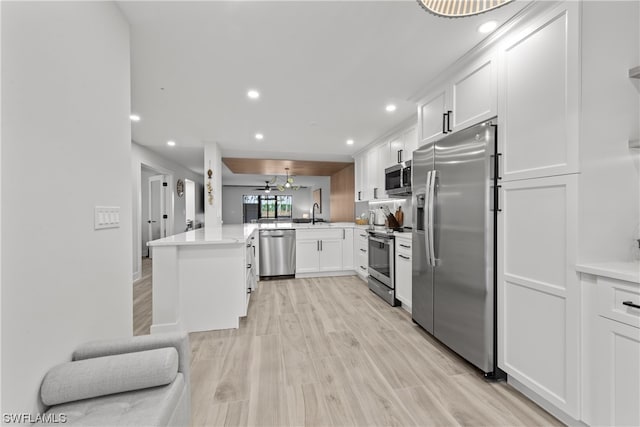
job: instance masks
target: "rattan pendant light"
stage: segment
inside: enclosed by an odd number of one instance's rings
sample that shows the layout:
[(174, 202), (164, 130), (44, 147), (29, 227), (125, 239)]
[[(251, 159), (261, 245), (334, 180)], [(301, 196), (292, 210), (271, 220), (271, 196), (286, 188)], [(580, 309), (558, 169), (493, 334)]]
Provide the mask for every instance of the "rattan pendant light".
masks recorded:
[(512, 0), (418, 0), (418, 2), (423, 8), (432, 13), (440, 16), (453, 18), (480, 14), (499, 7), (511, 2)]

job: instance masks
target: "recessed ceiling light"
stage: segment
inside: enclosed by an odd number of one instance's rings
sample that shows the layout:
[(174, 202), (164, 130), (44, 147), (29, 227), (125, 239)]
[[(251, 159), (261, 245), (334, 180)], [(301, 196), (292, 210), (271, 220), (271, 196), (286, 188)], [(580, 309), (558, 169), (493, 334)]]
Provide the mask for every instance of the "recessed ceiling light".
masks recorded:
[(252, 89), (247, 92), (247, 96), (251, 99), (257, 99), (260, 97), (260, 93), (256, 90)]
[(386, 111), (389, 112), (393, 112), (398, 108), (393, 104), (388, 104), (385, 108)]
[(354, 144), (354, 140), (352, 139), (350, 139), (346, 141), (347, 145), (352, 145)]
[(488, 21), (478, 27), (478, 32), (483, 33), (489, 33), (496, 29), (497, 27), (497, 22), (495, 21)]
[(172, 147), (176, 145), (176, 142), (172, 140), (168, 140), (170, 141), (167, 141), (167, 145)]
[(256, 133), (255, 136), (256, 139), (259, 140), (260, 140), (264, 139), (264, 135), (260, 133)]
[(135, 114), (131, 114), (130, 116), (130, 120), (134, 122), (137, 122), (141, 120), (141, 117), (139, 115)]

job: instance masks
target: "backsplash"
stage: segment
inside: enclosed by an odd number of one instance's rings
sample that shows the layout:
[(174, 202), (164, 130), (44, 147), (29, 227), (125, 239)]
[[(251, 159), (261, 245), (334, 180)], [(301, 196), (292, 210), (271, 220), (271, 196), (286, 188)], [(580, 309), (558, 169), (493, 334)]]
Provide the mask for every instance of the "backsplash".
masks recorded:
[(384, 206), (388, 208), (391, 213), (395, 213), (400, 206), (404, 214), (404, 220), (402, 225), (406, 227), (412, 227), (412, 203), (411, 198), (403, 199), (399, 198), (397, 199), (391, 199), (372, 201), (368, 202), (368, 207), (366, 211), (367, 215), (369, 210), (379, 209)]

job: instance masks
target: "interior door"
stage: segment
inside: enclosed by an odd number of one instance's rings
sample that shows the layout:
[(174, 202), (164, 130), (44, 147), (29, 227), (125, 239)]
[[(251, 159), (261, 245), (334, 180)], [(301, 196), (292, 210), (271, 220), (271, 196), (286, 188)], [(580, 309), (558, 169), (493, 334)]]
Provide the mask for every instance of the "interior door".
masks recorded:
[[(163, 218), (165, 213), (165, 187), (163, 185), (165, 181), (165, 175), (153, 175), (148, 180), (148, 185), (149, 189), (148, 193), (149, 197), (148, 203), (149, 209), (149, 217), (147, 221), (149, 229), (149, 241), (151, 241), (166, 237), (166, 220)], [(149, 249), (149, 257), (152, 258), (152, 251)]]

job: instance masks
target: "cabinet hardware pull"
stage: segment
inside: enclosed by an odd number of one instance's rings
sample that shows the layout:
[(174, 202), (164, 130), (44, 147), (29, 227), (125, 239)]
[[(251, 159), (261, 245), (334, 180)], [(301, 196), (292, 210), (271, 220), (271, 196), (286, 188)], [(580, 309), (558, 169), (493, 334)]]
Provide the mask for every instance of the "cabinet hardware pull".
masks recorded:
[(625, 301), (621, 304), (635, 308), (640, 309), (640, 305), (635, 304), (631, 301)]
[(345, 240), (346, 236), (345, 233), (345, 229), (342, 229), (343, 235), (342, 239)]
[(365, 234), (360, 234), (361, 237), (367, 237), (367, 235)]
[(253, 256), (255, 259), (255, 246), (252, 246), (253, 252)]
[(491, 203), (490, 201), (490, 212), (502, 212), (502, 209), (500, 208), (499, 191), (499, 189), (503, 186), (499, 185), (491, 188), (494, 190), (490, 193), (493, 198), (493, 202)]
[(358, 191), (358, 199), (360, 202), (361, 198), (361, 191)]
[(411, 248), (411, 246), (405, 245), (403, 244), (399, 244), (400, 247), (407, 248)]
[(366, 250), (364, 249), (360, 249), (361, 252), (365, 252), (366, 254)]
[(246, 265), (248, 266), (245, 268), (250, 269), (252, 265), (250, 263)]
[(247, 288), (247, 294), (251, 294), (252, 290), (251, 292), (251, 288)]
[(249, 242), (246, 246), (247, 248), (250, 247), (251, 247), (251, 245)]
[(442, 132), (443, 134), (447, 134), (448, 133), (446, 129), (447, 115), (447, 113), (443, 113), (442, 128)]
[(324, 250), (323, 249), (322, 240), (319, 241), (320, 245), (320, 251)]
[(366, 271), (366, 268), (364, 266), (360, 266), (361, 269)]
[(375, 188), (372, 190), (374, 190), (374, 194), (373, 195), (374, 199), (377, 199), (378, 198), (377, 194), (377, 190), (379, 189)]
[(398, 254), (398, 256), (404, 259), (409, 260), (410, 258), (401, 254)]
[(500, 175), (500, 169), (499, 165), (501, 153), (497, 153), (494, 155), (490, 155), (490, 158), (494, 163), (492, 167), (490, 166), (491, 169), (494, 176), (496, 180), (502, 180), (502, 178)]
[(447, 115), (447, 128), (448, 132), (451, 132), (450, 119), (452, 112), (451, 110), (448, 110)]
[(317, 251), (320, 251), (320, 242), (321, 241), (317, 240)]

